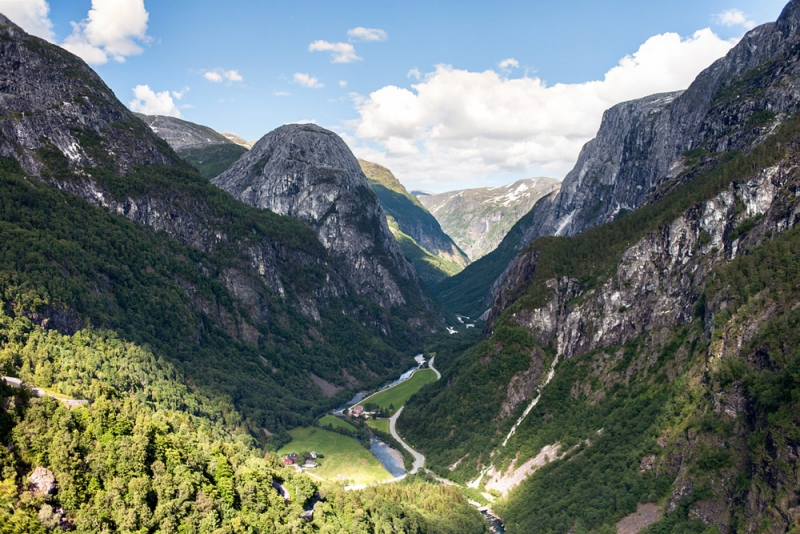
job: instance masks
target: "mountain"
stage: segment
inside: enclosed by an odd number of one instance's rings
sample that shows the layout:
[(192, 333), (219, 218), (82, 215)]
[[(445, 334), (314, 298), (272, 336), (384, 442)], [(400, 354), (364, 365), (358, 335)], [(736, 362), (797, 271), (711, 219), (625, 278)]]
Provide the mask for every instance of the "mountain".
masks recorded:
[(214, 178), (225, 170), (243, 154), (247, 149), (210, 128), (172, 117), (136, 114), (140, 118), (160, 137), (166, 141), (172, 149), (198, 169), (202, 175), (208, 178)]
[(494, 506), (511, 533), (610, 531), (636, 521), (645, 532), (787, 532), (798, 527), (800, 494), (794, 481), (800, 472), (797, 429), (800, 424), (800, 360), (798, 330), (800, 224), (800, 99), (800, 1), (792, 0), (775, 23), (755, 28), (726, 56), (702, 73), (685, 93), (655, 96), (608, 111), (597, 139), (588, 145), (557, 196), (538, 203), (527, 222), (530, 234), (545, 233), (524, 246), (499, 283), (481, 343), (465, 351), (441, 352), (435, 359), (444, 379), (426, 388), (406, 406), (398, 431), (425, 453), (432, 470), (496, 495)]
[[(128, 111), (90, 68), (72, 54), (25, 33), (7, 19), (2, 19), (0, 58), (3, 73), (0, 151), (5, 163), (2, 273), (6, 310), (67, 334), (94, 328), (109, 330), (138, 345), (149, 345), (158, 357), (177, 365), (187, 382), (242, 412), (241, 425), (264, 437), (263, 428), (278, 440), (285, 439), (284, 431), (341, 400), (355, 388), (381, 381), (403, 367), (418, 335), (410, 323), (436, 327), (409, 277), (410, 290), (394, 288), (394, 312), (382, 307), (382, 302), (366, 300), (349, 280), (353, 267), (332, 256), (309, 228), (297, 220), (246, 206), (218, 189), (191, 168), (141, 120)], [(375, 228), (362, 221), (364, 231), (383, 236), (389, 233), (377, 212)], [(417, 297), (416, 308), (399, 299)], [(354, 339), (360, 339), (358, 352), (351, 348)], [(400, 267), (413, 272), (401, 257)]]
[[(408, 368), (419, 343), (415, 329), (374, 302), (358, 296), (343, 274), (349, 271), (323, 247), (312, 230), (298, 220), (247, 206), (210, 184), (118, 100), (97, 75), (79, 58), (24, 31), (0, 14), (0, 369), (13, 379), (0, 379), (0, 526), (8, 532), (200, 532), (232, 529), (257, 532), (372, 531), (391, 523), (404, 532), (484, 532), (480, 516), (457, 491), (419, 481), (349, 493), (284, 469), (273, 448), (286, 442), (286, 428), (312, 423), (319, 414), (345, 401), (357, 389), (374, 387)], [(355, 509), (368, 515), (356, 518), (346, 510)]]
[(443, 229), (474, 262), (495, 249), (518, 220), (532, 209), (539, 199), (559, 190), (560, 184), (557, 180), (546, 178), (534, 178), (517, 181), (500, 187), (459, 190), (437, 194), (423, 194), (417, 196), (418, 200), (437, 218)]
[(390, 170), (377, 164), (358, 159), (362, 170), (386, 213), (389, 227), (407, 258), (413, 263), (421, 280), (430, 286), (461, 271), (469, 262), (468, 258), (442, 229), (437, 221), (414, 196), (410, 195), (403, 185), (394, 176)]
[(248, 150), (252, 148), (256, 141), (247, 141), (240, 137), (234, 134), (230, 133), (223, 132), (219, 135), (221, 135), (233, 143), (243, 147)]
[[(387, 225), (386, 216), (361, 169), (358, 162), (342, 139), (334, 133), (312, 124), (282, 126), (266, 135), (246, 154), (229, 169), (213, 180), (214, 184), (247, 204), (301, 220), (313, 229), (323, 246), (343, 265), (345, 278), (359, 295), (375, 302), (386, 308), (405, 307), (424, 314), (431, 304), (421, 288), (414, 268), (406, 259)], [(408, 318), (417, 325), (422, 323), (421, 317)]]
[[(749, 149), (792, 111), (794, 103), (777, 81), (772, 85), (753, 85), (764, 73), (779, 81), (781, 73), (768, 72), (786, 53), (786, 39), (769, 24), (747, 34), (740, 45), (724, 58), (702, 73), (686, 91), (656, 95), (618, 105), (605, 112), (597, 137), (584, 147), (574, 168), (565, 178), (559, 193), (546, 202), (541, 203), (517, 230), (523, 238), (502, 244), (509, 252), (477, 262), (433, 290), (447, 308), (459, 313), (481, 313), (489, 307), (510, 266), (505, 258), (515, 255), (536, 238), (551, 235), (574, 236), (598, 224), (611, 221), (659, 198), (673, 187), (691, 177), (692, 164), (710, 158), (718, 153)], [(764, 93), (757, 101), (739, 98), (744, 90)], [(491, 284), (483, 277), (483, 273), (500, 274)], [(468, 299), (463, 296), (467, 290), (473, 296)]]

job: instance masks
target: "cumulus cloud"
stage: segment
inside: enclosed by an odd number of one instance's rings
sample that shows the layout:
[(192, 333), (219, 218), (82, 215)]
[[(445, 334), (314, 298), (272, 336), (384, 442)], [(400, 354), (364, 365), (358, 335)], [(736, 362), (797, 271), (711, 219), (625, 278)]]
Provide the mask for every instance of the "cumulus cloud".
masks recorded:
[(242, 82), (243, 78), (237, 70), (214, 69), (216, 70), (206, 71), (203, 75), (206, 80), (216, 83), (220, 83), (224, 81), (233, 82)]
[(323, 88), (324, 84), (320, 83), (318, 79), (307, 74), (301, 73), (295, 73), (293, 77), (293, 82), (305, 87), (312, 88)]
[(340, 88), (345, 88), (348, 86), (348, 82), (344, 80), (340, 80), (338, 83)]
[(62, 43), (63, 47), (81, 57), (89, 63), (97, 65), (104, 64), (110, 59), (123, 63), (126, 57), (141, 54), (143, 50), (139, 43), (146, 43), (150, 40), (146, 33), (149, 15), (144, 5), (144, 0), (92, 0), (92, 7), (85, 19), (78, 23), (72, 21), (73, 33)]
[(180, 118), (181, 114), (172, 97), (169, 91), (165, 91), (156, 93), (147, 85), (138, 85), (133, 89), (134, 99), (129, 102), (129, 107), (132, 111), (142, 113), (148, 115), (159, 115), (170, 116)]
[(347, 34), (351, 41), (365, 41), (369, 42), (384, 41), (388, 40), (388, 33), (381, 29), (371, 28), (357, 27), (348, 30)]
[(714, 18), (717, 23), (724, 26), (731, 27), (740, 26), (748, 30), (753, 29), (756, 25), (755, 21), (749, 19), (740, 9), (730, 9), (715, 15)]
[(40, 37), (52, 42), (55, 38), (52, 22), (49, 19), (50, 6), (46, 0), (0, 0), (0, 12), (5, 15), (24, 30), (30, 34)]
[(407, 73), (407, 77), (409, 78), (413, 78), (417, 80), (419, 80), (422, 78), (422, 74), (419, 69), (415, 68), (413, 68)]
[(573, 166), (581, 147), (596, 134), (604, 111), (617, 103), (657, 93), (686, 88), (701, 70), (726, 53), (735, 43), (720, 38), (708, 28), (684, 39), (672, 32), (649, 38), (634, 54), (625, 57), (600, 80), (577, 84), (548, 85), (539, 78), (524, 77), (509, 79), (494, 71), (474, 72), (441, 65), (409, 88), (387, 86), (354, 101), (360, 117), (353, 126), (355, 134), (352, 145), (360, 156), (388, 165), (410, 187), (440, 187), (500, 174), (545, 172), (560, 178)]
[(340, 42), (334, 43), (322, 40), (318, 40), (310, 43), (308, 50), (311, 52), (331, 52), (333, 63), (350, 63), (363, 60), (357, 55), (352, 44)]
[(172, 91), (172, 95), (175, 99), (180, 100), (191, 90), (188, 86), (181, 89), (183, 90), (177, 91)]
[(498, 65), (500, 69), (507, 70), (513, 68), (519, 68), (519, 63), (516, 59), (512, 58), (508, 58), (500, 62)]

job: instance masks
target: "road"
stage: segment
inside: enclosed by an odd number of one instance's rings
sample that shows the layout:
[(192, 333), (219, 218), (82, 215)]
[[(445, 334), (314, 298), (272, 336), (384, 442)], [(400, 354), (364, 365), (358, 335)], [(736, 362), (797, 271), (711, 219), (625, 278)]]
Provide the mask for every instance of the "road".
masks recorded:
[(413, 456), (414, 460), (410, 474), (416, 474), (424, 465), (425, 457), (413, 449), (407, 444), (403, 440), (398, 434), (396, 430), (396, 422), (405, 407), (403, 405), (389, 420), (390, 422), (389, 429), (392, 436), (396, 440)]
[(435, 356), (432, 356), (429, 361), (428, 364), (429, 368), (434, 371), (437, 376), (437, 380), (441, 379), (441, 374), (438, 370), (434, 368), (434, 362)]

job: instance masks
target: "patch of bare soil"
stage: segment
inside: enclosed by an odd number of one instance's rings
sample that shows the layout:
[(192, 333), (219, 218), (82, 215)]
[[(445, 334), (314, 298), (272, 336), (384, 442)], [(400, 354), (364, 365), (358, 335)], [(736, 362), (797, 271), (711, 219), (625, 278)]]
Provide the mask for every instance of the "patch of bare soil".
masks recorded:
[(662, 518), (662, 512), (660, 508), (653, 504), (639, 504), (637, 512), (624, 518), (616, 524), (618, 534), (637, 534), (649, 526), (658, 521)]

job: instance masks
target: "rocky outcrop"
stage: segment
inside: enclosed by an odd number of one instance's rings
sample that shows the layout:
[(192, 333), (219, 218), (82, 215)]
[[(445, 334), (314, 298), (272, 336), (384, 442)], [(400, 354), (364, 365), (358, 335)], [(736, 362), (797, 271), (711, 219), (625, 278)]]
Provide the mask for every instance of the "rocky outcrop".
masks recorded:
[[(27, 34), (7, 18), (0, 14), (0, 157), (10, 157), (18, 159), (24, 170), (38, 177), (43, 171), (58, 174), (69, 170), (78, 171), (86, 167), (107, 166), (122, 174), (129, 174), (136, 165), (172, 164), (177, 161), (176, 155), (118, 100), (96, 73), (77, 57), (36, 37)], [(59, 161), (52, 162), (48, 170), (45, 162), (55, 150)]]
[[(675, 220), (650, 233), (625, 251), (618, 263), (614, 274), (598, 288), (587, 290), (576, 280), (567, 278), (548, 280), (547, 287), (552, 293), (544, 307), (526, 308), (514, 314), (511, 320), (531, 331), (542, 346), (554, 344), (559, 354), (569, 358), (597, 348), (622, 345), (646, 332), (691, 322), (694, 316), (694, 307), (712, 268), (733, 259), (742, 249), (742, 239), (728, 239), (744, 221), (760, 219), (759, 225), (746, 236), (750, 247), (766, 234), (777, 234), (795, 226), (800, 220), (800, 203), (773, 202), (784, 191), (800, 186), (797, 163), (788, 163), (763, 170), (746, 182), (735, 184), (713, 198), (694, 207)], [(539, 255), (532, 249), (519, 257), (500, 289), (490, 321), (523, 291), (536, 267)], [(581, 304), (572, 304), (579, 296)]]
[(560, 182), (550, 178), (533, 178), (521, 180), (500, 187), (468, 189), (436, 194), (418, 194), (417, 198), (441, 224), (443, 229), (467, 254), (473, 262), (494, 250), (501, 242), (518, 220), (531, 210), (539, 199), (559, 190)]
[(247, 204), (299, 219), (315, 231), (321, 243), (341, 265), (344, 275), (358, 294), (388, 308), (410, 304), (427, 304), (414, 269), (404, 256), (387, 225), (386, 216), (361, 169), (358, 162), (342, 139), (334, 133), (311, 124), (284, 126), (266, 135), (246, 154), (228, 170), (215, 179), (213, 183)]

